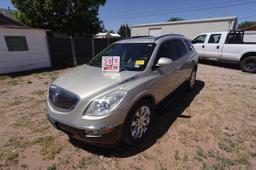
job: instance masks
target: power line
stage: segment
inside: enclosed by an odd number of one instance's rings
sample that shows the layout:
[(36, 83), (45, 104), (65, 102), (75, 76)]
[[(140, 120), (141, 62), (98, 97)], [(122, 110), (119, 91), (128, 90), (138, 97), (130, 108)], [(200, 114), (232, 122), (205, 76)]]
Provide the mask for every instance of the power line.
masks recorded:
[(252, 18), (256, 16), (256, 14), (252, 15), (251, 15), (239, 18), (240, 22), (242, 20), (246, 20)]
[(149, 14), (129, 16), (125, 17), (118, 17), (111, 19), (105, 19), (105, 21), (121, 20), (124, 19), (132, 19), (136, 18), (147, 17), (159, 15), (172, 14), (182, 13), (195, 12), (215, 9), (227, 7), (241, 6), (253, 4), (256, 4), (256, 2), (254, 1), (249, 1), (251, 2), (247, 2), (232, 4), (220, 5), (216, 6), (206, 7), (195, 8), (179, 10), (172, 12), (164, 12), (158, 13), (152, 14), (154, 13)]
[[(169, 10), (175, 11), (184, 10), (184, 8), (177, 9), (176, 7), (176, 9), (172, 8), (165, 8), (167, 9), (158, 10), (154, 10), (146, 12), (145, 11), (143, 12), (135, 12), (123, 14), (115, 16), (111, 16), (110, 18), (106, 18), (106, 20), (109, 20), (117, 18), (125, 17), (129, 17), (131, 15), (143, 14), (148, 13), (152, 13), (150, 14), (157, 13), (167, 11), (171, 11)], [(237, 2), (241, 2), (241, 0), (234, 0), (233, 1), (229, 1), (221, 2), (222, 5), (223, 4), (228, 4)], [(202, 6), (203, 4), (204, 6), (205, 7), (211, 5), (216, 5), (220, 4), (220, 2), (216, 3), (207, 3), (201, 4), (201, 8)], [(187, 8), (190, 9), (192, 8)]]

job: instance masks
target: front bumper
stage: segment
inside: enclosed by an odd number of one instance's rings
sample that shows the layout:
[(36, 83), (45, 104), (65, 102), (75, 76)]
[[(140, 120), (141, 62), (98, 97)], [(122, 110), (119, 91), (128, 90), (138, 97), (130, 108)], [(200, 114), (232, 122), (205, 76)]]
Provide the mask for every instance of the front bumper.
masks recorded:
[(123, 125), (119, 125), (114, 127), (113, 126), (109, 127), (98, 128), (90, 127), (86, 127), (82, 129), (80, 129), (70, 126), (64, 124), (55, 120), (48, 115), (47, 116), (49, 121), (53, 126), (59, 130), (60, 130), (67, 134), (67, 135), (80, 141), (94, 145), (104, 146), (109, 145), (109, 146), (116, 145), (119, 143), (122, 137), (123, 131)]

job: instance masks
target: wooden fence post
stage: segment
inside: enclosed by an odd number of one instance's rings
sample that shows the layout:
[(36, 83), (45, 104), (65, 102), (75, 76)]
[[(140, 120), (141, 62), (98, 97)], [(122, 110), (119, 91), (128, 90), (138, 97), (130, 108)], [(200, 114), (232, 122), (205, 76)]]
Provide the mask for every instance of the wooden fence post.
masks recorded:
[(91, 47), (92, 53), (92, 58), (95, 57), (95, 50), (94, 37), (92, 37), (91, 40), (91, 45), (92, 49)]
[(75, 42), (73, 37), (72, 36), (70, 37), (71, 41), (71, 47), (72, 53), (73, 63), (75, 67), (77, 65), (76, 56)]

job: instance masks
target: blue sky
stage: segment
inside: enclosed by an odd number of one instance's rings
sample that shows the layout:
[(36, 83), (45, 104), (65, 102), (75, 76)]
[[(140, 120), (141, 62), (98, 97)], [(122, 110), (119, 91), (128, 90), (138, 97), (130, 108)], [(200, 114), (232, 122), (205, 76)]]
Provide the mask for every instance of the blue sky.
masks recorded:
[[(126, 22), (130, 25), (142, 24), (143, 23), (162, 22), (167, 20), (172, 17), (180, 17), (186, 19), (197, 19), (213, 17), (238, 16), (240, 22), (245, 20), (249, 20), (256, 21), (256, 0), (217, 0), (213, 1), (197, 0), (145, 0), (107, 0), (107, 3), (102, 7), (100, 7), (99, 15), (100, 19), (104, 21), (105, 29), (111, 29), (117, 31), (121, 24)], [(0, 0), (0, 8), (8, 8), (6, 7), (14, 8), (10, 1), (11, 0)]]

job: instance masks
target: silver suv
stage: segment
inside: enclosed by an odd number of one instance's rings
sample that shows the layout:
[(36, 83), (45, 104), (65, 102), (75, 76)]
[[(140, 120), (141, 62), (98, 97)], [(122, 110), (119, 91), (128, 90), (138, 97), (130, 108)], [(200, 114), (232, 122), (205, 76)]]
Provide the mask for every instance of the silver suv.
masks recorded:
[[(88, 65), (83, 65), (76, 68), (55, 80), (51, 86), (50, 84), (47, 100), (47, 116), (52, 125), (66, 133), (69, 137), (93, 144), (100, 145), (112, 145), (124, 141), (125, 143), (133, 145), (141, 142), (147, 133), (154, 114), (155, 107), (164, 99), (176, 89), (182, 85), (186, 85), (187, 89), (192, 89), (195, 84), (198, 59), (198, 55), (194, 49), (190, 41), (181, 35), (171, 34), (158, 37), (134, 37), (118, 41), (104, 50), (91, 60)], [(120, 56), (120, 72), (106, 72), (102, 71), (102, 56)]]

